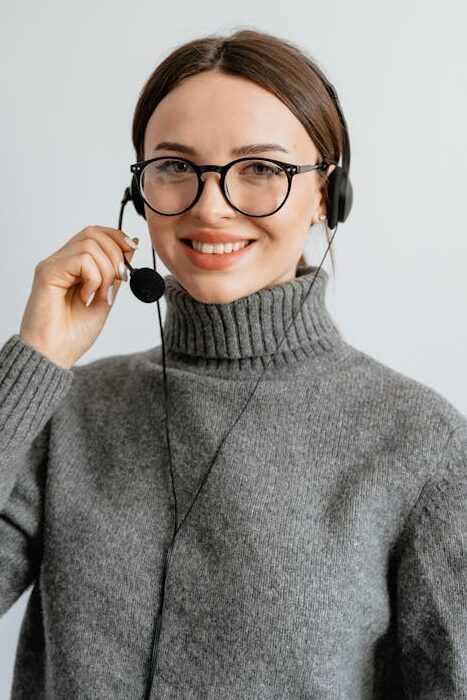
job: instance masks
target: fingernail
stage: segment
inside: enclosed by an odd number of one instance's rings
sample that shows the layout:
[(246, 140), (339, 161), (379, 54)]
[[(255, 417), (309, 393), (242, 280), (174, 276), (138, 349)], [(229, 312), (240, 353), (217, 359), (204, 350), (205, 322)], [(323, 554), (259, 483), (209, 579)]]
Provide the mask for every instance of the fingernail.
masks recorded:
[(93, 292), (89, 297), (86, 303), (86, 305), (88, 308), (92, 301), (95, 295), (95, 292)]
[(114, 288), (112, 284), (108, 289), (107, 294), (107, 301), (109, 305), (110, 306), (111, 306), (114, 300)]
[[(133, 240), (129, 238), (129, 237), (125, 235), (124, 237), (124, 241), (131, 247), (135, 249), (137, 248), (137, 243)], [(139, 240), (138, 238), (137, 240)]]
[(120, 261), (118, 267), (119, 276), (121, 280), (126, 281), (128, 280), (127, 270), (125, 265), (124, 262)]

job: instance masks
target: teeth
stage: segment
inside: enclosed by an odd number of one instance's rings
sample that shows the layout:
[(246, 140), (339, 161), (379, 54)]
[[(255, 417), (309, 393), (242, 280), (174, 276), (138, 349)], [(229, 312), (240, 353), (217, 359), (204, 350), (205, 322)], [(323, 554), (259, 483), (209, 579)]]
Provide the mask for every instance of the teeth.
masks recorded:
[(244, 247), (248, 244), (248, 241), (238, 241), (234, 243), (218, 244), (207, 244), (192, 240), (192, 244), (193, 248), (199, 252), (206, 253), (222, 254), (227, 253), (238, 250)]

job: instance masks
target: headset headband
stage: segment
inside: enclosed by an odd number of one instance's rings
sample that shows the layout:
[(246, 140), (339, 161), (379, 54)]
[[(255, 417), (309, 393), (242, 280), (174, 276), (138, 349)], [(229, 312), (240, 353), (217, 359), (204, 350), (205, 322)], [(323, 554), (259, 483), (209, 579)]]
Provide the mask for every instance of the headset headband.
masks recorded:
[(334, 101), (338, 113), (342, 128), (343, 134), (342, 157), (342, 167), (346, 174), (348, 174), (350, 167), (351, 156), (350, 147), (350, 142), (347, 125), (338, 97), (337, 92), (332, 83), (329, 82), (320, 68), (313, 62), (309, 59), (306, 60), (312, 69), (319, 77), (326, 88), (328, 93)]

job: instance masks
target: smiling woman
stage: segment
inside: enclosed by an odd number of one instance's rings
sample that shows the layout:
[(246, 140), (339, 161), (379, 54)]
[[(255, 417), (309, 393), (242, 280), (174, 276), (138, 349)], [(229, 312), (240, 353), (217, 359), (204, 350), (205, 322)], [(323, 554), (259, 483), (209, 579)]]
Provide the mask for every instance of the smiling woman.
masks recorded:
[(152, 244), (171, 272), (162, 280), (167, 308), (159, 346), (72, 366), (98, 335), (109, 312), (105, 294), (135, 244), (118, 229), (89, 226), (38, 265), (21, 328), (0, 350), (0, 616), (33, 583), (17, 649), (12, 700), (55, 698), (276, 700), (382, 700), (412, 698), (464, 699), (467, 686), (467, 569), (466, 565), (467, 419), (439, 393), (368, 356), (342, 338), (326, 304), (328, 272), (302, 263), (307, 231), (328, 215), (331, 230), (348, 215), (351, 188), (338, 162), (350, 149), (338, 103), (308, 57), (292, 44), (261, 32), (239, 31), (228, 37), (206, 37), (178, 47), (152, 74), (139, 97), (132, 128), (137, 161), (129, 166), (134, 178), (124, 196), (145, 217)]
[[(174, 160), (161, 160), (172, 165), (170, 174), (161, 180), (160, 161), (150, 163), (144, 171), (143, 190), (147, 202), (146, 217), (154, 249), (174, 275), (195, 298), (206, 303), (225, 303), (294, 278), (310, 226), (325, 212), (325, 199), (322, 192), (321, 164), (323, 159), (301, 123), (281, 100), (250, 80), (213, 69), (187, 78), (171, 90), (155, 108), (146, 126), (144, 156), (149, 159), (154, 151), (163, 159), (171, 152), (189, 155), (198, 163), (186, 163), (175, 181)], [(226, 233), (236, 241), (247, 238), (256, 242), (242, 253), (223, 258), (187, 253), (186, 246), (179, 244), (193, 228), (206, 235), (218, 231), (221, 240), (227, 240)], [(270, 160), (228, 161), (240, 152), (250, 156), (254, 153), (276, 160), (283, 152), (291, 164), (312, 164), (313, 169), (289, 184), (286, 170)], [(205, 172), (198, 199), (198, 177), (195, 169), (202, 163), (217, 163), (229, 168), (219, 189), (219, 175)], [(258, 142), (265, 133), (286, 145), (278, 147), (267, 145), (261, 152), (257, 145), (252, 149), (244, 144)], [(275, 177), (266, 178), (263, 171), (268, 164)], [(154, 150), (153, 145), (161, 137), (166, 143)], [(166, 217), (168, 207), (175, 207), (174, 216)], [(175, 134), (182, 143), (173, 144)]]
[[(178, 196), (172, 179), (171, 188), (161, 181), (152, 164), (144, 185), (145, 213), (153, 247), (168, 268), (193, 297), (206, 303), (225, 303), (252, 293), (294, 279), (298, 268), (308, 265), (303, 252), (311, 227), (318, 223), (320, 232), (328, 209), (328, 179), (342, 155), (343, 147), (342, 123), (334, 101), (318, 75), (312, 61), (290, 43), (245, 29), (228, 39), (211, 38), (193, 41), (176, 50), (155, 69), (140, 94), (133, 120), (133, 139), (138, 161), (175, 156), (188, 160), (179, 179)], [(217, 240), (254, 240), (240, 256), (225, 252), (221, 261), (214, 252), (189, 253), (183, 242), (194, 229), (207, 242), (213, 242), (212, 233), (218, 232)], [(195, 167), (207, 163), (225, 167), (235, 159), (256, 157), (248, 168), (241, 162), (233, 165), (226, 176), (205, 172), (199, 187)], [(292, 178), (285, 165), (306, 166), (299, 178)], [(162, 211), (170, 198), (172, 206), (188, 207), (181, 213)], [(276, 166), (275, 177), (265, 178), (266, 167)]]

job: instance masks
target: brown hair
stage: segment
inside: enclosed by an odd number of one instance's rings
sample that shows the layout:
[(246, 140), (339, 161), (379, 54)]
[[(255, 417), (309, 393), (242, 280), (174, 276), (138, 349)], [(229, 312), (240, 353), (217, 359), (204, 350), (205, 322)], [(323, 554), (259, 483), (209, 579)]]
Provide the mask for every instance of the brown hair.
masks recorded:
[[(226, 74), (247, 78), (272, 93), (285, 104), (303, 125), (318, 150), (318, 157), (329, 164), (339, 162), (343, 144), (342, 126), (336, 106), (315, 69), (315, 62), (291, 42), (263, 32), (244, 28), (228, 36), (211, 35), (191, 41), (177, 47), (153, 71), (140, 93), (133, 117), (132, 136), (137, 160), (144, 160), (144, 137), (147, 124), (152, 113), (162, 99), (185, 78), (213, 69)], [(328, 203), (327, 172), (316, 171), (322, 182), (323, 194), (326, 207)], [(298, 266), (309, 264), (302, 254), (298, 262)], [(334, 254), (331, 246), (330, 252), (334, 272), (335, 268)], [(326, 220), (326, 235), (329, 245), (329, 231)]]

